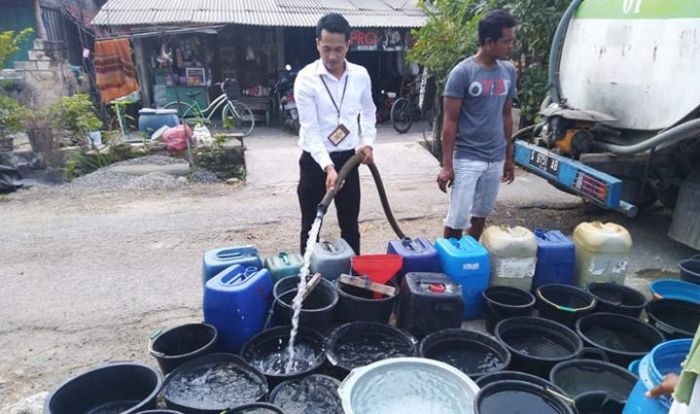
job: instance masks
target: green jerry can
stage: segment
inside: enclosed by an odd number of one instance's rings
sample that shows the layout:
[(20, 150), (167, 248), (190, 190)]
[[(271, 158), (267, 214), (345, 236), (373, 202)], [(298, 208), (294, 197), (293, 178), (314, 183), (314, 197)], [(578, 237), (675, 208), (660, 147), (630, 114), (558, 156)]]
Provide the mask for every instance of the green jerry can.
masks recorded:
[(303, 257), (299, 254), (289, 254), (285, 252), (280, 252), (275, 255), (264, 259), (264, 267), (269, 270), (274, 282), (276, 282), (285, 277), (298, 275), (303, 264)]

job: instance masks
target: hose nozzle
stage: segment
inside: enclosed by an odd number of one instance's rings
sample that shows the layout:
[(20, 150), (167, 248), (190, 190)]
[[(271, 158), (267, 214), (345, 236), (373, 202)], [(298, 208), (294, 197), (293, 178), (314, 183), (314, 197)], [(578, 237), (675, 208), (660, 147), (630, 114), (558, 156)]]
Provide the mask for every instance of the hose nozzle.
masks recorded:
[(327, 206), (323, 204), (319, 204), (317, 208), (316, 220), (317, 219), (322, 219), (325, 215), (327, 211)]

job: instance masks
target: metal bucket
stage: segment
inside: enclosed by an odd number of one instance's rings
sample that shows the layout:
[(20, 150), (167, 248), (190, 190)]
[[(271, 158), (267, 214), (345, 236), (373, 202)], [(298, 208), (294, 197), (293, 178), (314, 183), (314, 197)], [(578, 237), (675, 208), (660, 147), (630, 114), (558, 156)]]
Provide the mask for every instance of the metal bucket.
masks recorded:
[(441, 362), (422, 358), (395, 358), (381, 361), (353, 370), (342, 383), (338, 390), (342, 401), (342, 405), (346, 414), (368, 414), (377, 413), (390, 414), (407, 412), (407, 407), (412, 412), (422, 413), (437, 412), (444, 414), (472, 414), (478, 387), (470, 378), (457, 369)]

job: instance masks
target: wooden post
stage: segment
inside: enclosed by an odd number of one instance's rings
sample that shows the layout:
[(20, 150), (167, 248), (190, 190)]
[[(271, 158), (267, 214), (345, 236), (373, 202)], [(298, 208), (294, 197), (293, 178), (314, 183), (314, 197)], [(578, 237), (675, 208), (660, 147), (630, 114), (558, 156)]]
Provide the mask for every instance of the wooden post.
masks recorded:
[(345, 274), (341, 274), (339, 281), (344, 284), (351, 286), (368, 290), (374, 292), (382, 294), (389, 297), (392, 297), (396, 295), (396, 288), (390, 286), (384, 285), (370, 281), (368, 277), (361, 277), (353, 276)]
[(34, 0), (34, 10), (35, 18), (37, 33), (37, 37), (42, 40), (48, 40), (47, 33), (43, 23), (40, 4), (40, 0)]

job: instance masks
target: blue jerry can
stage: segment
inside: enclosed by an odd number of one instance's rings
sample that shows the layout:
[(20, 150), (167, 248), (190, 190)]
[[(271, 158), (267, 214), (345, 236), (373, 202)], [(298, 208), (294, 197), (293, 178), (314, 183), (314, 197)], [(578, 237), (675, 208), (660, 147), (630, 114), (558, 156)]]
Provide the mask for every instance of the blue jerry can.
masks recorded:
[(435, 245), (440, 261), (443, 272), (449, 276), (452, 281), (461, 285), (464, 301), (464, 319), (470, 320), (480, 318), (483, 310), (483, 301), (482, 292), (489, 286), (490, 267), (489, 256), (486, 248), (470, 236), (465, 236), (458, 240), (453, 238), (449, 239), (440, 238), (436, 240)]
[(552, 230), (536, 229), (534, 233), (538, 247), (537, 252), (537, 261), (532, 286), (532, 292), (535, 292), (537, 288), (543, 285), (553, 283), (569, 285), (573, 285), (575, 281), (576, 251), (574, 243), (562, 233), (556, 230)]
[(442, 271), (437, 251), (429, 240), (425, 238), (417, 238), (413, 239), (408, 237), (400, 240), (396, 239), (389, 242), (387, 248), (387, 254), (397, 254), (403, 256), (403, 266), (399, 275), (401, 279), (405, 274), (413, 272), (426, 273), (441, 273)]
[(203, 260), (203, 269), (202, 274), (203, 284), (216, 275), (225, 269), (235, 264), (239, 264), (245, 267), (251, 267), (262, 268), (263, 266), (258, 250), (255, 246), (250, 245), (246, 246), (227, 247), (212, 249), (205, 252)]
[(204, 318), (206, 322), (216, 327), (219, 335), (218, 343), (221, 351), (237, 353), (245, 342), (263, 329), (272, 300), (272, 292), (273, 284), (271, 276), (267, 269), (260, 269), (238, 265), (232, 265), (209, 280), (205, 286), (203, 302)]

